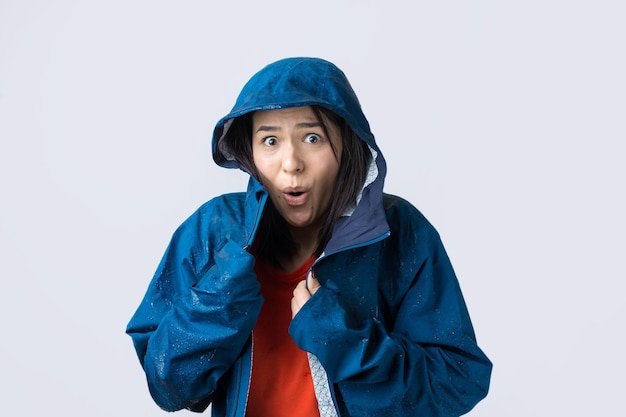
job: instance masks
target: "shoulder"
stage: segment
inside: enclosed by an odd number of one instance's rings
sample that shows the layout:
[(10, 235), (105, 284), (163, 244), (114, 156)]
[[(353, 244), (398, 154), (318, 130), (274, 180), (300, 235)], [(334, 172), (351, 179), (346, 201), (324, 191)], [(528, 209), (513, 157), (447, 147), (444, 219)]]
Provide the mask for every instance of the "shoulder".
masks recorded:
[(435, 229), (428, 219), (423, 214), (420, 210), (416, 208), (413, 204), (401, 197), (389, 194), (383, 194), (383, 203), (387, 219), (392, 230), (399, 227), (405, 227), (409, 226), (418, 227), (420, 231), (428, 233), (437, 233)]
[(226, 194), (215, 197), (209, 200), (196, 209), (189, 217), (187, 217), (174, 233), (174, 240), (183, 240), (189, 242), (203, 242), (219, 240), (234, 233), (237, 233), (243, 226), (245, 215), (245, 202), (246, 194), (242, 192)]
[(245, 235), (244, 219), (245, 193), (234, 193), (219, 196), (207, 201), (199, 207), (176, 228), (169, 243), (160, 268), (172, 272), (178, 270), (184, 263), (191, 267), (198, 272), (211, 262), (213, 250), (221, 245), (223, 241), (232, 240), (239, 244)]
[(391, 240), (396, 242), (402, 248), (407, 249), (419, 247), (430, 252), (433, 248), (441, 246), (441, 241), (439, 233), (436, 229), (420, 210), (408, 201), (401, 197), (384, 193), (383, 202), (387, 221), (390, 228)]
[(232, 217), (236, 217), (243, 216), (245, 207), (246, 193), (242, 192), (238, 192), (236, 193), (230, 193), (221, 195), (213, 198), (201, 205), (187, 220), (198, 219), (204, 219), (212, 217), (216, 215), (228, 215)]

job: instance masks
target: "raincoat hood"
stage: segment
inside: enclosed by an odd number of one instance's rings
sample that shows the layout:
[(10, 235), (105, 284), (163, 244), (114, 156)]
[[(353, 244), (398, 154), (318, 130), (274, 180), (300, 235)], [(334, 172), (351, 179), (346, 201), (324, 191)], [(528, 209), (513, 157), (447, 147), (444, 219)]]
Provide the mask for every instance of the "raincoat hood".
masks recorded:
[(317, 105), (327, 108), (345, 119), (357, 135), (379, 154), (380, 162), (384, 162), (363, 112), (357, 97), (344, 73), (332, 63), (318, 58), (287, 58), (268, 65), (255, 74), (242, 89), (231, 112), (218, 122), (213, 132), (213, 158), (218, 165), (230, 168), (239, 167), (222, 142), (234, 118), (258, 110), (268, 110), (302, 106)]
[(327, 247), (326, 252), (342, 247), (362, 244), (386, 236), (388, 229), (382, 205), (383, 185), (386, 172), (386, 163), (371, 131), (358, 99), (344, 73), (332, 63), (318, 58), (299, 57), (283, 59), (268, 65), (255, 74), (242, 89), (231, 112), (218, 121), (213, 133), (212, 146), (214, 160), (218, 165), (228, 168), (241, 168), (228, 148), (224, 139), (229, 133), (229, 128), (235, 118), (254, 111), (316, 105), (329, 109), (344, 119), (360, 139), (367, 143), (372, 154), (372, 160), (367, 178), (356, 207), (337, 222), (333, 236)]

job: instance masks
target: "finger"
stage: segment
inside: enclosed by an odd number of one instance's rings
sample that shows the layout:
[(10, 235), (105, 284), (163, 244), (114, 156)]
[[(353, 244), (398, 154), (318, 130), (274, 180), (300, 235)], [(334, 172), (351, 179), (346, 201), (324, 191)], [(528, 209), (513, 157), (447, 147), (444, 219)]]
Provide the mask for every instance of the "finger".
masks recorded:
[(301, 308), (301, 307), (296, 300), (295, 297), (291, 299), (291, 305), (292, 319), (294, 318)]
[(299, 282), (293, 291), (293, 295), (294, 299), (298, 302), (299, 305), (303, 305), (311, 296), (311, 294), (307, 288), (306, 287), (306, 281), (304, 280)]
[(308, 300), (311, 296), (311, 295), (306, 287), (306, 281), (303, 280), (299, 282), (293, 291), (293, 297), (291, 301), (292, 319), (297, 314), (302, 307)]

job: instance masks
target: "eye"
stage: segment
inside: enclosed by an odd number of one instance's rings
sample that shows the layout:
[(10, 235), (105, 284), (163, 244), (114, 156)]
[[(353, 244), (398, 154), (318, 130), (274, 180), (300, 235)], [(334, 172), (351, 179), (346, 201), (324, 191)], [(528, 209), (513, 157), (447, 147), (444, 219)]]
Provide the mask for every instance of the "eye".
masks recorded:
[(277, 145), (278, 141), (276, 137), (272, 136), (270, 136), (263, 139), (263, 144), (267, 146), (273, 146)]
[(318, 135), (318, 134), (310, 133), (312, 134), (308, 134), (305, 139), (305, 142), (310, 143), (317, 143), (321, 141), (321, 136)]

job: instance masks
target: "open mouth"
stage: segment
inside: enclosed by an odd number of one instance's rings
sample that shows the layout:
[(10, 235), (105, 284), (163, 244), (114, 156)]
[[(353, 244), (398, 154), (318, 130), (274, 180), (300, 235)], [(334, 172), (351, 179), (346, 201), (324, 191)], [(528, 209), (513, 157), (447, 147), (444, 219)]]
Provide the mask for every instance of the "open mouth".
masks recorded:
[(283, 197), (287, 204), (291, 206), (299, 206), (306, 203), (308, 196), (308, 192), (305, 190), (293, 189), (291, 190), (285, 190), (283, 193)]

